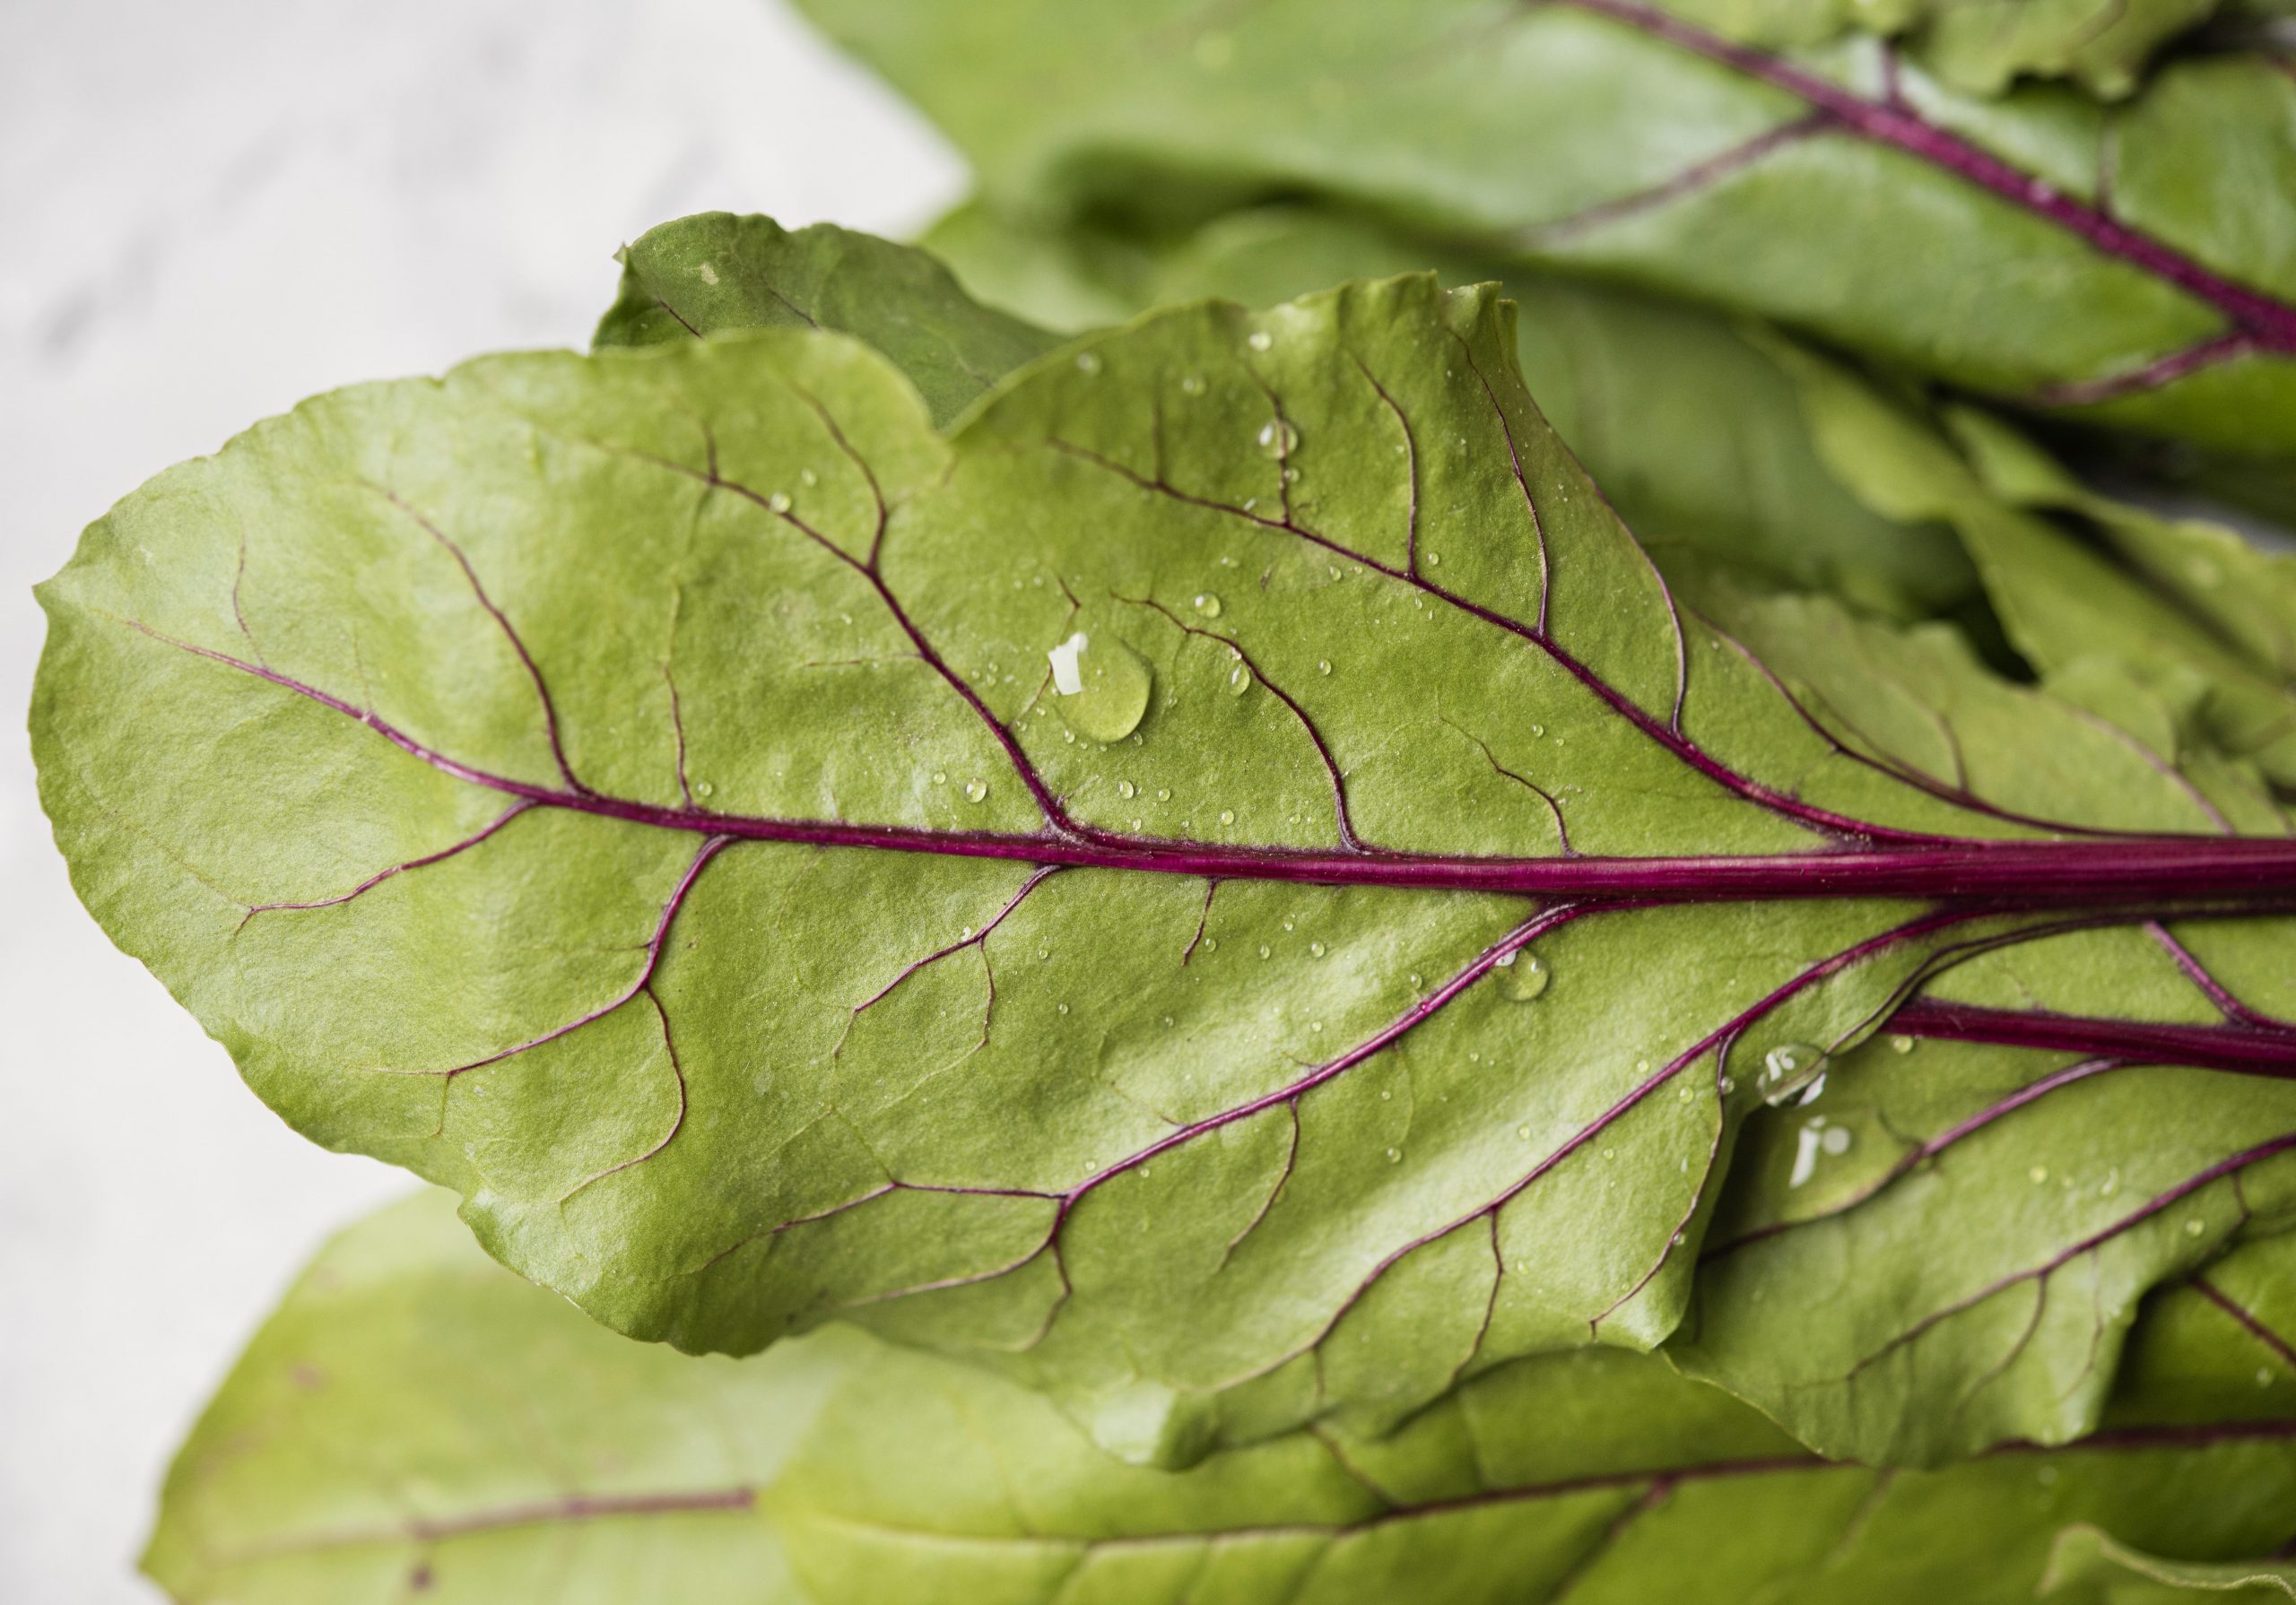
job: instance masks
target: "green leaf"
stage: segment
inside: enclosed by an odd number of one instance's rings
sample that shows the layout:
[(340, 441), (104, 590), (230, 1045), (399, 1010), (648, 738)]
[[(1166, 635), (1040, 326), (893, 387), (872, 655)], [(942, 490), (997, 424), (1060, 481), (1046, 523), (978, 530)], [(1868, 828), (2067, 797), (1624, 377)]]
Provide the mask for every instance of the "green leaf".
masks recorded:
[(786, 326), (825, 328), (854, 334), (888, 357), (918, 390), (936, 424), (954, 417), (1004, 374), (1059, 343), (1057, 337), (967, 298), (939, 262), (925, 253), (823, 223), (788, 232), (769, 218), (718, 213), (686, 217), (649, 230), (620, 254), (623, 270), (618, 299), (602, 318), (594, 341), (598, 349), (681, 342), (727, 329)]
[[(2296, 1430), (2284, 1396), (2249, 1383), (2257, 1339), (2187, 1288), (2156, 1296), (2138, 1328), (2138, 1348), (2178, 1380), (2123, 1401), (2104, 1433), (2052, 1453), (2012, 1446), (1940, 1472), (1887, 1473), (1813, 1459), (1736, 1401), (1642, 1358), (1596, 1350), (1518, 1362), (1472, 1382), (1382, 1443), (1300, 1432), (1172, 1474), (1126, 1467), (1101, 1455), (1039, 1396), (971, 1367), (890, 1349), (836, 1328), (746, 1361), (691, 1360), (619, 1340), (480, 1258), (436, 1195), (389, 1209), (332, 1244), (251, 1343), (175, 1462), (145, 1568), (186, 1604), (419, 1598), (455, 1602), (694, 1599), (723, 1605), (1032, 1605), (1278, 1600), (1314, 1605), (1417, 1600), (1623, 1605), (1665, 1598), (1987, 1605), (2030, 1600), (2046, 1571), (2065, 1598), (2102, 1600), (2085, 1569), (2100, 1562), (2201, 1579), (2282, 1540), (2296, 1491)], [(2222, 1262), (2291, 1285), (2286, 1237)], [(2240, 1416), (2213, 1414), (2213, 1386), (2238, 1384), (2253, 1408)]]
[[(317, 399), (122, 502), (41, 594), (52, 623), (32, 716), (45, 802), (88, 906), (230, 1050), (255, 1089), (301, 1132), (452, 1184), (489, 1249), (625, 1332), (742, 1352), (841, 1313), (909, 1341), (981, 1355), (1045, 1387), (1123, 1453), (1172, 1462), (1318, 1418), (1387, 1427), (1478, 1368), (1587, 1341), (1648, 1349), (1674, 1331), (1740, 1121), (1765, 1100), (1800, 1095), (1941, 967), (2073, 928), (2117, 934), (2049, 1029), (2170, 1046), (2195, 1072), (2195, 1132), (2236, 1144), (2188, 1176), (2225, 1242), (2296, 1181), (2291, 1088), (2238, 1071), (2296, 1063), (2280, 954), (2296, 854), (2268, 800), (2229, 773), (2203, 785), (2074, 707), (1948, 664), (1937, 701), (1857, 728), (1681, 607), (1527, 398), (1504, 302), (1416, 277), (1353, 286), (1257, 314), (1217, 303), (1166, 311), (1022, 369), (943, 436), (901, 375), (853, 339), (798, 328), (586, 357), (529, 353)], [(2096, 1402), (2005, 1388), (1949, 1418), (1974, 1378), (1943, 1366), (1900, 1376), (1902, 1410), (1933, 1435), (1821, 1423), (1857, 1453), (1934, 1460), (1971, 1435), (2064, 1436)], [(1987, 1263), (2092, 1257), (2124, 1230), (2069, 1205), (1990, 1224)], [(2160, 921), (2222, 934), (2207, 971), (2134, 989)], [(2131, 1293), (2187, 1262), (2132, 1210), (2114, 1262)], [(1939, 1314), (1879, 1280), (1868, 1323), (1921, 1324)], [(1888, 632), (1832, 612), (1783, 633), (1848, 631), (1886, 657)], [(2118, 1331), (2048, 1337), (2110, 1369)], [(2109, 1148), (2145, 1128), (2080, 1129)]]
[[(1509, 263), (1564, 268), (1776, 319), (1838, 344), (2022, 405), (2271, 460), (2296, 454), (2296, 84), (2266, 52), (2199, 56), (2162, 65), (2127, 100), (2108, 107), (2064, 86), (2037, 85), (1996, 100), (1969, 95), (1864, 39), (1773, 50), (1711, 30), (1784, 14), (1831, 19), (1837, 7), (1597, 0), (1498, 6), (1465, 0), (1416, 6), (1292, 0), (1213, 15), (1175, 3), (1124, 7), (1021, 0), (959, 6), (868, 0), (812, 9), (823, 27), (914, 97), (973, 160), (990, 199), (1004, 209), (1065, 221), (1194, 221), (1275, 194), (1315, 197), (1458, 240)], [(2010, 8), (1938, 6), (1939, 56), (1992, 81), (2025, 50), (1967, 48)], [(2027, 4), (2013, 13), (2039, 38), (2105, 7)], [(2128, 7), (2126, 42), (2153, 37), (2187, 8)]]
[(2150, 1601), (2179, 1599), (2195, 1593), (2233, 1593), (2257, 1600), (2296, 1597), (2296, 1563), (2266, 1559), (2222, 1562), (2194, 1562), (2166, 1559), (2122, 1544), (2098, 1528), (2084, 1524), (2068, 1529), (2058, 1540), (2039, 1591), (2045, 1598), (2090, 1587), (2111, 1605), (2149, 1605)]
[(2090, 492), (2001, 421), (1964, 407), (1946, 411), (1947, 435), (1834, 365), (1800, 348), (1777, 345), (1779, 361), (1799, 377), (1814, 447), (1844, 484), (1876, 511), (1900, 519), (1942, 518), (1961, 533), (1998, 618), (2017, 651), (2068, 697), (2119, 723), (2149, 724), (2126, 709), (2127, 682), (2179, 712), (2169, 723), (2199, 742), (2255, 768), (2283, 791), (2296, 787), (2296, 560), (2256, 551), (2230, 530), (2196, 520), (2172, 521)]
[(1215, 295), (1260, 306), (1351, 279), (1432, 268), (1450, 284), (1500, 280), (1519, 308), (1517, 355), (1544, 414), (1594, 476), (1673, 585), (1693, 589), (1714, 568), (1758, 587), (1828, 590), (1882, 616), (1912, 620), (1950, 611), (1971, 597), (1976, 576), (1944, 525), (1894, 520), (1869, 508), (1814, 450), (1795, 371), (1720, 318), (1634, 292), (1501, 265), (1496, 261), (1390, 232), (1364, 221), (1287, 207), (1241, 213), (1152, 252), (1097, 233), (1031, 230), (971, 206), (927, 235), (970, 287), (1006, 308), (1049, 303), (1104, 324), (1151, 306)]

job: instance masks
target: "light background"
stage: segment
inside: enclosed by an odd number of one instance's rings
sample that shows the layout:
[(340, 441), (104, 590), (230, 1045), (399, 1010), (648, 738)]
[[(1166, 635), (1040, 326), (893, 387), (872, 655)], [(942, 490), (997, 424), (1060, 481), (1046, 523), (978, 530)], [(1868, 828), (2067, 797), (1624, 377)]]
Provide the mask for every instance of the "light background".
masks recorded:
[(408, 1183), (373, 1161), (321, 1152), (288, 1131), (240, 1085), (227, 1058), (138, 966), (112, 949), (74, 899), (38, 806), (21, 724), (42, 631), (28, 588), (64, 562), (81, 527), (149, 475), (322, 388), (423, 371), (491, 348), (580, 345), (614, 290), (613, 247), (654, 222), (701, 209), (753, 210), (899, 233), (918, 228), (963, 188), (961, 166), (925, 125), (769, 0), (0, 0), (0, 1601), (48, 1605), (156, 1600), (132, 1571), (170, 1451), (248, 1332), (320, 1238)]

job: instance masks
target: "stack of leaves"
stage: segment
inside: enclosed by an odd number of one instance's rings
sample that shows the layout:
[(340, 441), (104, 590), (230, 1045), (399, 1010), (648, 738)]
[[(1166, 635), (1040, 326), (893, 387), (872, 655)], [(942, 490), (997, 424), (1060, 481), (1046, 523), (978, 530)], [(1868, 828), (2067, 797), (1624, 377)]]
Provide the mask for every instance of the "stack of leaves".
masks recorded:
[[(868, 0), (834, 20), (968, 144), (987, 188), (930, 238), (992, 308), (924, 253), (836, 230), (706, 214), (636, 241), (593, 354), (519, 354), (313, 400), (123, 500), (41, 594), (52, 624), (32, 716), (45, 800), (83, 897), (300, 1132), (443, 1183), (485, 1251), (635, 1344), (480, 1261), (432, 1201), (378, 1219), (328, 1252), (254, 1348), (180, 1461), (150, 1565), (184, 1599), (635, 1597), (744, 1601), (1817, 1600), (2107, 1599), (2290, 1587), (2275, 1551), (2296, 1533), (2296, 561), (2096, 490), (1965, 390), (2173, 436), (2268, 488), (2296, 433), (2281, 307), (2223, 241), (2296, 271), (2248, 103), (2184, 79), (2270, 66), (2235, 49), (2145, 64), (2207, 4), (1603, 4), (1157, 8)], [(2107, 150), (2114, 204), (2005, 171)], [(2178, 187), (2254, 156), (2229, 202)], [(1651, 291), (1787, 319), (1842, 351)]]

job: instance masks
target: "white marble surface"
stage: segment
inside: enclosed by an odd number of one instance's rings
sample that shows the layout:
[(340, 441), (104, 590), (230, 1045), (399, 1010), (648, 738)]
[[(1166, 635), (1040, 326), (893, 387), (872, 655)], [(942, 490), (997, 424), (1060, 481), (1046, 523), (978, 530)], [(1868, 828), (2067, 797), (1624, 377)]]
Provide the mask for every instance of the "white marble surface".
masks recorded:
[(317, 390), (370, 377), (432, 370), (486, 348), (580, 344), (614, 286), (613, 247), (654, 221), (714, 206), (900, 231), (918, 225), (962, 188), (961, 168), (926, 127), (768, 0), (0, 0), (0, 460), (8, 493), (0, 525), (0, 1601), (57, 1605), (155, 1598), (132, 1571), (168, 1454), (209, 1387), (300, 1261), (332, 1228), (408, 1184), (371, 1161), (323, 1153), (287, 1131), (239, 1084), (226, 1058), (141, 968), (111, 949), (72, 898), (37, 805), (20, 724), (41, 632), (27, 588), (63, 562), (80, 527), (145, 476)]

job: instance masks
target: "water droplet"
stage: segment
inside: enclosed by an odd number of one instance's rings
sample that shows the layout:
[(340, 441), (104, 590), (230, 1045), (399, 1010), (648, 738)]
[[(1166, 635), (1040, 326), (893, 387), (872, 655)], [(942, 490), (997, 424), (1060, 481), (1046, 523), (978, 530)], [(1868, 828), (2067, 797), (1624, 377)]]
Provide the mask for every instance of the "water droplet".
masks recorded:
[(1231, 668), (1228, 679), (1228, 687), (1231, 696), (1240, 696), (1248, 690), (1252, 682), (1251, 670), (1239, 664)]
[(1298, 430), (1287, 421), (1279, 418), (1271, 420), (1257, 432), (1257, 443), (1262, 454), (1272, 458), (1283, 458), (1297, 448), (1299, 440)]
[(1065, 1016), (1070, 1012), (1069, 1005), (1065, 1002), (1061, 1002), (1057, 1005), (1057, 1013)]
[(1202, 395), (1205, 388), (1205, 381), (1200, 375), (1190, 374), (1183, 377), (1180, 382), (1180, 387), (1184, 394), (1193, 396)]
[(707, 799), (714, 794), (714, 784), (703, 779), (694, 784), (693, 789), (696, 795), (700, 798)]
[(1686, 1233), (1678, 1230), (1673, 1234), (1670, 1239), (1672, 1245), (1679, 1247), (1683, 1245), (1686, 1240)]
[(1318, 665), (1319, 674), (1329, 675), (1332, 672), (1332, 665), (1329, 660), (1319, 660)]
[(1167, 1028), (1170, 1028), (1174, 1023), (1174, 1017), (1170, 1014), (1166, 1014), (1161, 1017), (1161, 1024)]
[(1283, 929), (1288, 932), (1292, 931), (1295, 927), (1295, 921), (1289, 916), (1283, 920)]
[(1257, 955), (1262, 959), (1267, 959), (1271, 955), (1271, 948), (1266, 944), (1263, 943), (1257, 947)]
[(2274, 1380), (2273, 1373), (2269, 1367), (2259, 1367), (2257, 1373), (2257, 1382), (2258, 1388), (2269, 1388)]
[(2205, 1231), (2205, 1222), (2197, 1217), (2187, 1219), (2184, 1224), (2184, 1229), (2187, 1235), (2197, 1237)]
[(1909, 1054), (1915, 1046), (1915, 1039), (1910, 1036), (1900, 1034), (1891, 1037), (1890, 1046), (1894, 1053), (1900, 1054)]
[(786, 515), (791, 510), (793, 504), (792, 499), (786, 492), (775, 491), (767, 498), (767, 504), (769, 510), (777, 515)]
[(1137, 789), (1134, 784), (1128, 780), (1119, 780), (1117, 786), (1119, 796), (1126, 799), (1129, 799), (1135, 796)]
[(2035, 1184), (2040, 1184), (2047, 1182), (2049, 1173), (2046, 1166), (2034, 1166), (2029, 1169), (2029, 1180)]
[(1379, 1095), (1381, 1101), (1390, 1101), (1392, 1097), (1391, 1090), (1382, 1089)]
[(1310, 1021), (1309, 1028), (1310, 1033), (1320, 1033), (1323, 1029), (1323, 1023), (1319, 1020)]
[(1532, 1127), (1527, 1124), (1518, 1125), (1517, 1133), (1519, 1140), (1527, 1141), (1532, 1137)]
[(1157, 801), (1169, 801), (1171, 794), (1169, 788), (1159, 788), (1156, 794)]
[(1514, 1002), (1528, 1002), (1536, 999), (1546, 991), (1551, 978), (1551, 970), (1537, 955), (1526, 950), (1516, 955), (1509, 955), (1509, 959), (1519, 958), (1519, 961), (1510, 965), (1501, 983), (1502, 993)]
[(1408, 984), (1414, 988), (1420, 987), (1422, 984), (1422, 977), (1419, 972), (1412, 972), (1407, 976)]
[(1428, 564), (1431, 567), (1439, 566), (1442, 560), (1439, 553), (1430, 551), (1427, 557)]
[(1266, 351), (1273, 348), (1273, 336), (1267, 331), (1255, 331), (1248, 338), (1247, 343), (1256, 351)]
[(931, 776), (932, 783), (936, 785), (944, 785), (946, 781), (946, 771), (935, 770)]
[(1207, 935), (1201, 940), (1200, 945), (1203, 950), (1208, 952), (1216, 951), (1219, 945), (1218, 940), (1213, 937)]
[(801, 485), (807, 488), (814, 487), (818, 482), (818, 477), (815, 472), (809, 467), (800, 471), (799, 478)]
[(1208, 618), (1218, 618), (1222, 611), (1222, 603), (1218, 595), (1209, 592), (1197, 594), (1193, 599), (1193, 606), (1197, 612)]
[(1400, 1163), (1403, 1157), (1402, 1151), (1398, 1148), (1390, 1147), (1386, 1151), (1386, 1156), (1389, 1163), (1394, 1164)]
[(977, 779), (965, 783), (964, 794), (970, 802), (979, 803), (985, 800), (988, 789), (986, 782)]
[(1140, 817), (1135, 816), (1129, 821), (1129, 828), (1136, 832), (1143, 829), (1144, 821)]
[(1839, 1156), (1847, 1152), (1853, 1144), (1854, 1139), (1852, 1132), (1848, 1127), (1835, 1126), (1825, 1130), (1822, 1135), (1821, 1145), (1827, 1155)]
[(1535, 738), (1544, 738), (1546, 733), (1544, 725), (1535, 723), (1530, 727), (1530, 733)]
[(1075, 359), (1075, 365), (1079, 371), (1088, 376), (1097, 375), (1102, 369), (1102, 360), (1097, 352), (1087, 351), (1078, 354)]
[(1617, 1154), (1614, 1147), (1606, 1147), (1601, 1150), (1602, 1158), (1607, 1160), (1614, 1159)]
[(1220, 823), (1223, 825), (1231, 825), (1234, 823), (1236, 815), (1232, 810), (1222, 810), (1218, 816)]
[(2109, 1169), (2107, 1176), (2100, 1184), (2098, 1194), (2101, 1197), (2110, 1197), (2118, 1192), (2120, 1179), (2118, 1167)]
[(1803, 1073), (1820, 1062), (1824, 1055), (1815, 1046), (1802, 1043), (1785, 1043), (1773, 1047), (1765, 1056), (1764, 1080), (1775, 1083)]
[(1726, 1075), (1720, 1078), (1718, 1082), (1718, 1092), (1726, 1096), (1734, 1093), (1736, 1089), (1736, 1083), (1734, 1078)]
[(1145, 715), (1152, 684), (1152, 672), (1146, 661), (1111, 634), (1090, 636), (1079, 631), (1047, 653), (1056, 690), (1055, 707), (1073, 733), (1104, 743), (1115, 742), (1132, 733)]
[(1040, 961), (1049, 960), (1050, 953), (1048, 948), (1040, 947), (1037, 951), (1037, 956)]
[(1325, 956), (1327, 950), (1326, 944), (1318, 941), (1309, 942), (1309, 950), (1312, 957), (1320, 958)]

